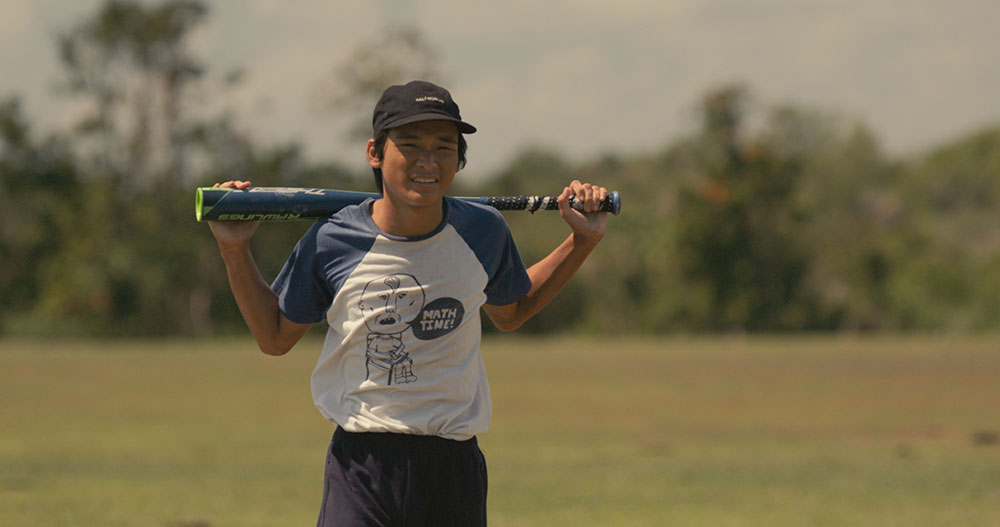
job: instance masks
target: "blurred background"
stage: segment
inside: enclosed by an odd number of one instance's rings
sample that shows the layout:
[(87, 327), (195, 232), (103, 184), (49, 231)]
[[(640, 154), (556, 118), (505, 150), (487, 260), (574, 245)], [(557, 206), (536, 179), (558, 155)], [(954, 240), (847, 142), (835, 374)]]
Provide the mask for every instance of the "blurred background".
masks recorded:
[[(869, 331), (974, 332), (995, 330), (1000, 314), (1000, 78), (995, 51), (1000, 4), (984, 0), (852, 1), (517, 1), (494, 5), (437, 0), (415, 3), (251, 0), (0, 2), (0, 336), (197, 336), (244, 332), (208, 227), (193, 221), (193, 188), (228, 179), (250, 179), (256, 184), (373, 190), (362, 152), (374, 101), (385, 85), (422, 77), (448, 86), (479, 133), (470, 137), (469, 161), (454, 194), (556, 193), (573, 177), (621, 190), (625, 213), (613, 220), (605, 243), (556, 303), (529, 324), (527, 332), (655, 333)], [(516, 212), (508, 219), (528, 264), (541, 257), (566, 234), (560, 221)], [(273, 277), (308, 223), (264, 225), (254, 244), (265, 277)]]

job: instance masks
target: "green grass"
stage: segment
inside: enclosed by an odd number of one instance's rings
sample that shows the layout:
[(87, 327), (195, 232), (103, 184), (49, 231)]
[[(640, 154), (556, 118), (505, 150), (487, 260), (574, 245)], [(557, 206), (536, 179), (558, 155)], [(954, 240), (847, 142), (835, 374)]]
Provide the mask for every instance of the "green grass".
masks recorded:
[[(655, 340), (494, 338), (483, 344), (494, 397), (493, 429), (480, 440), (490, 464), (490, 526), (903, 526), (1000, 525), (1000, 338), (903, 337), (851, 338), (684, 338)], [(248, 340), (78, 343), (0, 342), (0, 526), (136, 526), (191, 527), (312, 525), (318, 509), (324, 454), (332, 429), (313, 408), (307, 383), (320, 343), (307, 340), (282, 359), (265, 357)]]

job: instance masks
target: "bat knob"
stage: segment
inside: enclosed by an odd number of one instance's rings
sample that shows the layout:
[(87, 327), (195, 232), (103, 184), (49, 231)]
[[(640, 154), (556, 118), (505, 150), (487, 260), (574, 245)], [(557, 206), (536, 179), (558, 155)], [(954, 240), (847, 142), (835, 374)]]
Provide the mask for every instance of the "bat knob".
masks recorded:
[(611, 192), (607, 198), (606, 203), (608, 203), (608, 211), (614, 215), (619, 215), (621, 208), (621, 202), (620, 193), (616, 190)]

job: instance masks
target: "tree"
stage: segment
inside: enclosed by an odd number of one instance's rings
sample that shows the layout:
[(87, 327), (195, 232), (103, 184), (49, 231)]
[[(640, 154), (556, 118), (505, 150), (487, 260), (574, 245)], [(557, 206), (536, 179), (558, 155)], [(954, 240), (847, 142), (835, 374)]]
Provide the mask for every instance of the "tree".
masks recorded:
[(895, 187), (899, 179), (899, 165), (887, 159), (873, 133), (861, 123), (850, 121), (839, 115), (783, 105), (771, 113), (765, 140), (771, 149), (796, 162), (800, 169), (795, 201), (804, 214), (801, 226), (803, 247), (809, 255), (809, 268), (803, 285), (810, 296), (813, 323), (808, 329), (878, 330), (895, 327), (890, 305), (889, 283), (896, 266), (897, 240), (901, 233), (903, 213), (902, 201)]
[(932, 150), (909, 163), (899, 185), (900, 194), (905, 201), (907, 213), (904, 217), (908, 243), (899, 248), (889, 292), (893, 312), (898, 314), (901, 327), (932, 328), (960, 331), (979, 330), (995, 330), (1000, 303), (1000, 289), (995, 284), (1000, 272), (1000, 180), (1000, 128), (993, 127), (973, 132)]
[(199, 1), (173, 0), (152, 7), (130, 0), (109, 0), (96, 14), (60, 37), (61, 58), (67, 72), (69, 92), (90, 101), (91, 111), (78, 125), (78, 130), (94, 142), (95, 171), (113, 178), (118, 189), (179, 188), (186, 178), (185, 156), (186, 134), (194, 127), (185, 121), (185, 89), (202, 74), (202, 66), (187, 54), (184, 44), (191, 31), (204, 20), (207, 10)]
[(56, 136), (36, 144), (31, 135), (31, 130), (22, 113), (19, 100), (11, 99), (0, 103), (0, 292), (0, 335), (24, 323), (25, 319), (20, 315), (30, 310), (44, 286), (39, 269), (45, 267), (60, 251), (67, 241), (62, 235), (78, 219), (73, 212), (79, 210), (79, 194), (80, 182), (74, 157), (65, 141)]
[(436, 65), (438, 57), (417, 27), (403, 25), (388, 28), (369, 41), (362, 42), (355, 47), (344, 62), (336, 66), (325, 90), (328, 107), (347, 124), (347, 133), (350, 140), (366, 140), (371, 137), (371, 111), (383, 91), (390, 85), (400, 84), (413, 80), (424, 80), (441, 83), (441, 75)]
[(746, 90), (735, 85), (712, 92), (703, 100), (703, 131), (695, 146), (702, 171), (700, 176), (684, 185), (679, 195), (678, 220), (681, 224), (678, 250), (684, 275), (704, 287), (708, 301), (704, 312), (695, 315), (707, 329), (781, 330), (804, 326), (807, 321), (799, 319), (803, 311), (791, 308), (799, 303), (808, 260), (801, 241), (802, 212), (796, 207), (795, 194), (801, 171), (795, 159), (784, 157), (757, 138), (747, 138), (743, 120)]

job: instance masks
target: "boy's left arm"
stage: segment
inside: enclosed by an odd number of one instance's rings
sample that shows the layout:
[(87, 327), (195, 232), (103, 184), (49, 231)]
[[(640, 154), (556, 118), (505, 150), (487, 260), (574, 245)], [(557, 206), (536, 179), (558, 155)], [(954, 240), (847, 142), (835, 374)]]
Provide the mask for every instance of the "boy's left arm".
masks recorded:
[[(572, 230), (568, 238), (547, 256), (527, 269), (532, 285), (530, 291), (515, 303), (503, 306), (485, 304), (484, 309), (496, 327), (502, 331), (511, 331), (516, 329), (546, 306), (564, 287), (604, 236), (608, 213), (598, 212), (600, 204), (607, 196), (607, 189), (575, 180), (558, 195), (559, 214)], [(583, 203), (584, 210), (583, 214), (569, 206), (570, 196)]]

